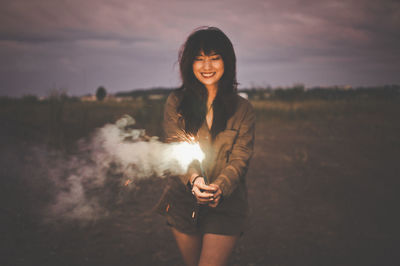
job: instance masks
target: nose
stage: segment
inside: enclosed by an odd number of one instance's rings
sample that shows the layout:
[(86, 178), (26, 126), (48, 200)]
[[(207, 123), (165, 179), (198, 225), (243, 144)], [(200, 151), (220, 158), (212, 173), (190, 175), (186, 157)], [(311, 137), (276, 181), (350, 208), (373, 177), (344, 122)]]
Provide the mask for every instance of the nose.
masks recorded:
[(204, 61), (204, 65), (203, 66), (205, 70), (211, 69), (211, 60), (208, 58), (207, 57)]

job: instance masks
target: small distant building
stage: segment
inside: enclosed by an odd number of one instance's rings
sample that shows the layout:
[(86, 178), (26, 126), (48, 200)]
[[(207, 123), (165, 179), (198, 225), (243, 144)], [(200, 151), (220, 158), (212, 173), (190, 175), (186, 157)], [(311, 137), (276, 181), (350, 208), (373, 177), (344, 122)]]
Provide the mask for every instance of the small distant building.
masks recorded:
[(263, 94), (263, 98), (266, 99), (271, 97), (271, 92), (264, 92)]
[[(101, 101), (109, 101), (118, 102), (127, 101), (132, 99), (132, 97), (125, 97), (115, 96), (111, 94), (107, 94), (107, 96)], [(94, 95), (84, 95), (86, 96), (81, 96), (80, 99), (83, 102), (93, 102), (97, 101), (97, 97)]]
[(346, 85), (342, 88), (345, 90), (351, 90), (352, 88), (352, 86), (350, 85)]
[[(335, 86), (333, 87), (334, 89), (343, 90), (351, 90), (352, 88), (352, 86), (350, 85), (337, 85), (339, 86)], [(331, 87), (326, 87), (329, 89), (331, 88)]]
[(110, 94), (108, 94), (104, 99), (103, 101), (109, 101), (118, 102), (127, 101), (132, 99), (132, 97), (125, 97), (117, 96)]
[(164, 98), (164, 95), (162, 94), (150, 94), (148, 97), (149, 100), (160, 100)]
[(81, 96), (80, 99), (82, 102), (93, 102), (97, 100), (97, 99), (95, 95), (84, 95), (86, 96)]
[(122, 97), (114, 96), (112, 100), (117, 101), (115, 102), (119, 102), (128, 101), (132, 99), (132, 97)]

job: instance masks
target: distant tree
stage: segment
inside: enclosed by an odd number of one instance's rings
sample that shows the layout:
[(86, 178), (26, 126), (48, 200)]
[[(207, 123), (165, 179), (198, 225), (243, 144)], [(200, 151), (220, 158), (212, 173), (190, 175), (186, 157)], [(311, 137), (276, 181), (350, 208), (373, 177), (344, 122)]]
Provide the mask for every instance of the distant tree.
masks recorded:
[(98, 101), (102, 101), (106, 96), (107, 94), (106, 89), (102, 86), (98, 87), (98, 88), (96, 92), (96, 97)]

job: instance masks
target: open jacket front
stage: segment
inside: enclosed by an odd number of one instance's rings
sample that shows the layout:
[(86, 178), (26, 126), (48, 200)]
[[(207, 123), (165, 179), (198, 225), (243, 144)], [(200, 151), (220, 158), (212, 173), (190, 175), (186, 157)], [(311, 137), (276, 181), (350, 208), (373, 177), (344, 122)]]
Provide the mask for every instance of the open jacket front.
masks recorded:
[[(224, 199), (216, 208), (216, 210), (239, 215), (247, 215), (247, 197), (245, 177), (253, 151), (255, 127), (255, 113), (250, 103), (244, 98), (237, 96), (237, 105), (236, 110), (232, 117), (227, 121), (226, 129), (218, 134), (213, 141), (209, 128), (205, 121), (198, 132), (197, 139), (206, 156), (203, 162), (203, 167), (209, 182), (219, 185), (222, 191)], [(184, 135), (184, 126), (182, 120), (177, 112), (177, 108), (181, 99), (179, 92), (175, 91), (169, 95), (165, 106), (163, 127), (167, 141), (179, 141), (179, 136)], [(179, 176), (182, 185), (187, 186), (191, 175), (195, 172), (201, 174), (200, 170), (194, 163), (189, 168), (187, 174)], [(182, 187), (178, 189), (179, 183), (175, 182), (170, 189), (182, 190)]]

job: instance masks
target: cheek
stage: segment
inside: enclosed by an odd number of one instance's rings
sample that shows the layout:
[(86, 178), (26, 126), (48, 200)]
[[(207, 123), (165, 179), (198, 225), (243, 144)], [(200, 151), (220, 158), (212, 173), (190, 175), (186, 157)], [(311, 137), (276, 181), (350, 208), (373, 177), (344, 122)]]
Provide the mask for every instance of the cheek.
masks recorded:
[(199, 70), (200, 67), (198, 63), (194, 63), (192, 69), (195, 75), (196, 75), (196, 74)]
[(194, 63), (192, 68), (194, 76), (198, 79), (202, 77), (201, 76), (199, 72), (199, 65)]
[(220, 75), (222, 76), (224, 72), (224, 65), (222, 62), (219, 66)]
[(224, 63), (222, 62), (217, 62), (217, 65), (216, 63), (215, 68), (219, 70), (220, 72), (224, 72)]

